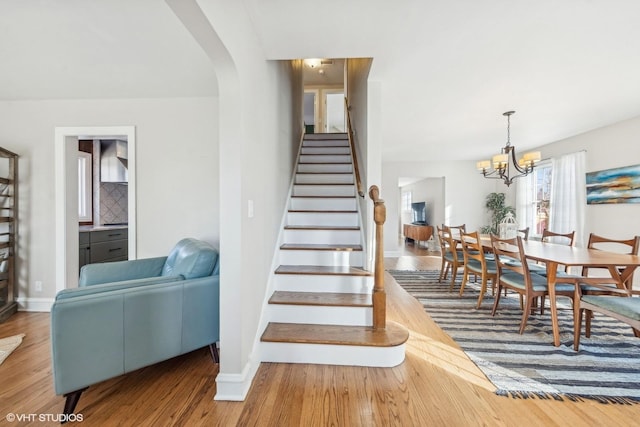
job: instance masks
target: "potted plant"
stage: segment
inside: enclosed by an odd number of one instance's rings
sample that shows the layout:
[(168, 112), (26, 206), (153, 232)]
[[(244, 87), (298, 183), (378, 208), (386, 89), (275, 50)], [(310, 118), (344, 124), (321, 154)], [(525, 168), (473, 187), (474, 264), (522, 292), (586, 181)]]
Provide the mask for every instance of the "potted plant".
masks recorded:
[(494, 192), (487, 195), (485, 206), (490, 213), (491, 211), (491, 224), (481, 228), (481, 233), (499, 235), (499, 225), (508, 213), (512, 213), (515, 218), (515, 210), (513, 207), (505, 205), (505, 193), (500, 193)]

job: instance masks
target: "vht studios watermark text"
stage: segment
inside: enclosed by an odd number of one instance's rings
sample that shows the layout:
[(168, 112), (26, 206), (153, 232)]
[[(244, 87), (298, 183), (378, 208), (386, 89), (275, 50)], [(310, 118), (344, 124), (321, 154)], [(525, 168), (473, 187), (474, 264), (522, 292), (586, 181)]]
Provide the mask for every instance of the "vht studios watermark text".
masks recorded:
[(11, 422), (54, 422), (58, 423), (67, 422), (83, 422), (83, 414), (53, 414), (49, 413), (45, 414), (36, 414), (32, 413), (26, 414), (8, 413), (5, 417), (6, 421)]

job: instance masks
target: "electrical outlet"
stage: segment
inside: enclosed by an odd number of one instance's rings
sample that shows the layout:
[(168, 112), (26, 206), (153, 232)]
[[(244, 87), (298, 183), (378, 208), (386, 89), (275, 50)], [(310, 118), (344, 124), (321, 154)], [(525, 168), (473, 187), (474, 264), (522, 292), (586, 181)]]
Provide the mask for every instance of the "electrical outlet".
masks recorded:
[(42, 292), (43, 290), (42, 285), (42, 281), (35, 281), (35, 290), (38, 292)]

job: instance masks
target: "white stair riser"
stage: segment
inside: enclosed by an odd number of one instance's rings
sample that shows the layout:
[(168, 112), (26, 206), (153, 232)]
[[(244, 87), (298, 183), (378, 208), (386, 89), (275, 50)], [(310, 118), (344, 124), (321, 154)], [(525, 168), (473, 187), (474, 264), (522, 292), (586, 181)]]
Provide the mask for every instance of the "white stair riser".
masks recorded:
[(319, 147), (334, 146), (349, 147), (349, 143), (347, 139), (340, 140), (304, 140), (303, 147)]
[(291, 363), (302, 363), (356, 366), (389, 367), (397, 366), (403, 362), (405, 357), (405, 344), (394, 347), (375, 347), (339, 345), (260, 342), (261, 358), (262, 362)]
[(318, 164), (311, 163), (307, 164), (299, 164), (297, 171), (302, 173), (306, 172), (333, 173), (349, 172), (351, 173), (353, 172), (353, 168), (351, 164)]
[(372, 324), (373, 320), (371, 307), (349, 307), (297, 305), (269, 304), (267, 309), (270, 322), (289, 323), (320, 324), (340, 325), (363, 326), (368, 326)]
[(330, 141), (339, 140), (348, 140), (348, 137), (346, 133), (315, 133), (311, 134), (304, 134), (304, 141), (318, 140), (327, 141), (332, 140)]
[(342, 244), (355, 245), (360, 244), (360, 230), (285, 230), (283, 238), (283, 243), (312, 244)]
[(331, 146), (319, 147), (307, 147), (303, 146), (301, 150), (301, 154), (329, 154), (346, 155), (350, 155), (350, 147), (335, 147)]
[(275, 290), (295, 292), (327, 292), (350, 293), (372, 293), (373, 287), (373, 276), (353, 276), (331, 275), (307, 275), (285, 274), (275, 274)]
[(312, 226), (358, 226), (358, 217), (357, 213), (316, 212), (289, 212), (287, 216), (287, 225)]
[(303, 198), (295, 197), (291, 198), (290, 209), (293, 210), (357, 210), (356, 198)]
[(309, 174), (307, 173), (296, 173), (295, 183), (298, 184), (354, 184), (354, 179), (352, 174), (336, 174), (314, 173)]
[(302, 163), (351, 163), (351, 155), (302, 155), (301, 153), (299, 162)]
[(292, 195), (297, 196), (325, 196), (329, 197), (334, 196), (355, 196), (355, 185), (303, 185), (294, 185)]
[(282, 265), (303, 265), (326, 266), (346, 266), (361, 267), (364, 265), (363, 260), (363, 251), (341, 251), (319, 250), (303, 250), (281, 249), (279, 253), (279, 263)]

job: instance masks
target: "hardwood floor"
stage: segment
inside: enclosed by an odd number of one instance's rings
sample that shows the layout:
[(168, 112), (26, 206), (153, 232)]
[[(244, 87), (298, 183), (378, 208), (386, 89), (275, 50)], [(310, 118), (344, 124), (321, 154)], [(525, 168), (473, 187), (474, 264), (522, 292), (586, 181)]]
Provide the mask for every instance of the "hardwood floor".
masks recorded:
[[(90, 387), (82, 396), (77, 408), (87, 426), (199, 426), (328, 426), (418, 426), (627, 426), (636, 425), (640, 406), (530, 399), (518, 400), (495, 395), (491, 384), (450, 338), (438, 328), (418, 302), (402, 290), (387, 273), (388, 318), (409, 327), (410, 334), (404, 363), (394, 368), (373, 368), (263, 363), (259, 369), (245, 402), (215, 402), (217, 365), (213, 364), (206, 348)], [(0, 326), (0, 337), (26, 333), (25, 341), (0, 367), (0, 425), (48, 425), (39, 421), (31, 423), (7, 423), (4, 418), (6, 413), (31, 414), (57, 414), (62, 410), (64, 398), (55, 395), (52, 382), (48, 314), (20, 312)], [(386, 268), (440, 268), (439, 258), (429, 253), (415, 256), (408, 250), (402, 257), (385, 259)]]

